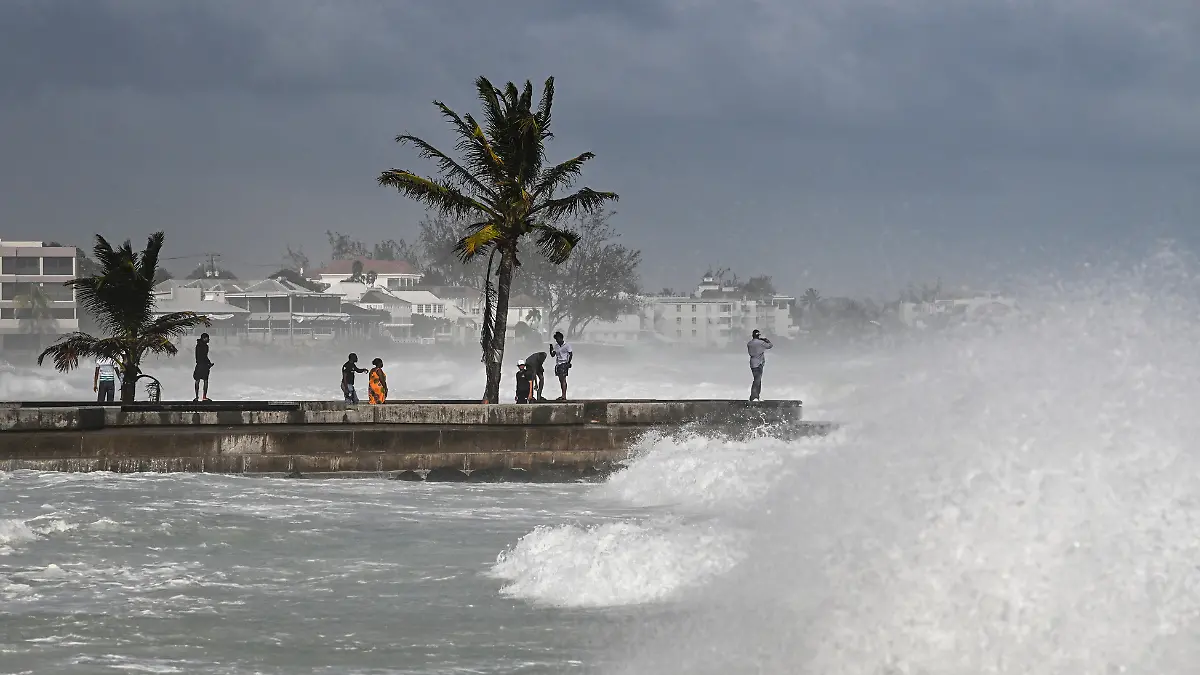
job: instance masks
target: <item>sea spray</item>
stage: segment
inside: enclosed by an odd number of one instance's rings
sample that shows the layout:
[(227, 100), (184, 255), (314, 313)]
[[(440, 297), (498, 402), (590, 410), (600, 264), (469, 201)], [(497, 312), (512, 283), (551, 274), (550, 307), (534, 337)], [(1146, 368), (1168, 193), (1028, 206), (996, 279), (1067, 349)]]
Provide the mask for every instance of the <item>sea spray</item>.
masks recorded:
[(738, 564), (687, 595), (684, 614), (664, 619), (617, 649), (622, 673), (835, 673), (847, 675), (1110, 674), (1181, 675), (1195, 671), (1200, 632), (1200, 419), (1194, 409), (1200, 393), (1200, 296), (1194, 261), (1166, 253), (1136, 269), (1024, 293), (1020, 319), (1000, 325), (964, 326), (912, 342), (858, 370), (861, 385), (837, 408), (851, 423), (819, 452), (782, 454), (787, 480), (776, 480), (738, 523), (746, 528)]

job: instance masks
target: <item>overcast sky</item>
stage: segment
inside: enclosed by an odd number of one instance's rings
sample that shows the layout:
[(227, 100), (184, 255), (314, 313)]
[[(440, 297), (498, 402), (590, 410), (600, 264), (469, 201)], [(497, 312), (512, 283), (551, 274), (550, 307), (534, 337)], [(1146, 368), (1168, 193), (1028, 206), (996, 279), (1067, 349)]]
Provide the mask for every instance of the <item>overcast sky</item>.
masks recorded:
[[(324, 231), (341, 230), (368, 241), (413, 236), (422, 210), (374, 181), (389, 166), (431, 172), (433, 167), (391, 139), (409, 131), (451, 150), (454, 142), (430, 101), (440, 98), (461, 112), (477, 111), (471, 82), (481, 73), (496, 82), (557, 77), (555, 160), (589, 150), (597, 154), (584, 183), (621, 194), (616, 224), (627, 244), (643, 249), (646, 285), (687, 287), (711, 264), (732, 267), (743, 277), (766, 272), (790, 291), (815, 286), (826, 294), (878, 293), (916, 281), (986, 284), (1011, 274), (1142, 252), (1163, 236), (1200, 249), (1200, 6), (1195, 0), (601, 0), (473, 0), (0, 0), (0, 238), (60, 239), (89, 246), (92, 233), (139, 242), (154, 228), (166, 230), (168, 257), (217, 252), (241, 275), (266, 274), (287, 245), (302, 245), (314, 260), (329, 256)], [(175, 272), (186, 272), (193, 261), (176, 261)]]

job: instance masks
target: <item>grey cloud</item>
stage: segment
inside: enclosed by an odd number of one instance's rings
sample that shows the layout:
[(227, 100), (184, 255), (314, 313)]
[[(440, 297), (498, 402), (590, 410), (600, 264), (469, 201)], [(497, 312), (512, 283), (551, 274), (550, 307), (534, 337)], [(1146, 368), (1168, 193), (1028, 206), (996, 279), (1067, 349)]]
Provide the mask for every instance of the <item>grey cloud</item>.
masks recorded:
[[(373, 186), (373, 174), (389, 165), (431, 170), (390, 139), (407, 130), (445, 143), (448, 134), (429, 102), (436, 97), (467, 111), (476, 108), (470, 81), (481, 73), (495, 80), (559, 77), (557, 155), (593, 149), (599, 156), (586, 181), (622, 192), (620, 210), (629, 243), (646, 248), (653, 283), (678, 283), (722, 255), (732, 264), (851, 286), (878, 285), (956, 266), (967, 275), (995, 251), (1078, 249), (1077, 241), (1115, 241), (1137, 223), (1173, 232), (1194, 223), (1200, 208), (1186, 188), (1200, 151), (1200, 6), (1191, 1), (1041, 0), (845, 0), (775, 1), (659, 0), (570, 3), (548, 0), (416, 2), (276, 0), (30, 0), (0, 2), (0, 122), (9, 133), (0, 142), (0, 178), (15, 188), (0, 203), (0, 220), (81, 232), (171, 224), (173, 240), (189, 250), (213, 239), (244, 238), (249, 222), (270, 234), (245, 240), (243, 257), (263, 260), (285, 239), (318, 248), (328, 226), (380, 237), (418, 216), (416, 207)], [(881, 278), (880, 246), (906, 262)], [(740, 230), (763, 232), (765, 240), (749, 251)]]

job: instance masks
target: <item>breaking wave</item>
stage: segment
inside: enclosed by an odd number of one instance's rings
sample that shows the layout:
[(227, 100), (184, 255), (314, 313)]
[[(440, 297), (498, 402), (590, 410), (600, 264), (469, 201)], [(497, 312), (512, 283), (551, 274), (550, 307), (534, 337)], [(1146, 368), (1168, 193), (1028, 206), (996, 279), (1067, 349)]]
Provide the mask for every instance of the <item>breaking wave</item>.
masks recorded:
[[(1024, 290), (1021, 317), (1001, 325), (965, 325), (871, 355), (854, 371), (859, 382), (828, 408), (848, 423), (838, 434), (806, 442), (753, 439), (744, 443), (704, 437), (648, 439), (630, 467), (595, 490), (594, 498), (665, 508), (689, 518), (648, 527), (635, 520), (587, 529), (570, 525), (534, 531), (496, 561), (511, 595), (549, 604), (588, 606), (679, 600), (687, 611), (656, 617), (617, 654), (621, 673), (816, 673), (910, 675), (1113, 673), (1168, 675), (1190, 673), (1200, 658), (1200, 417), (1200, 267), (1187, 255), (1165, 251), (1143, 265)], [(698, 531), (712, 538), (701, 545), (687, 534)], [(665, 576), (664, 593), (648, 581)]]

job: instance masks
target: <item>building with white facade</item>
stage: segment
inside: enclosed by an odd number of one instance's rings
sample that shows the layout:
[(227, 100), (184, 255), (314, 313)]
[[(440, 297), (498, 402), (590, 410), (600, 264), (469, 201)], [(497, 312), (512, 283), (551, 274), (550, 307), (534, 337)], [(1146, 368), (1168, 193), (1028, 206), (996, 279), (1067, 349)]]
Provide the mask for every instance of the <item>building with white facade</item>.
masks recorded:
[(49, 246), (41, 242), (0, 240), (0, 349), (8, 351), (35, 351), (43, 348), (59, 336), (77, 331), (79, 327), (74, 289), (64, 284), (75, 278), (77, 249), (73, 247)]
[(362, 263), (363, 276), (368, 276), (375, 281), (372, 285), (389, 290), (409, 290), (419, 285), (423, 275), (408, 261), (378, 260), (368, 258), (337, 259), (307, 275), (326, 284), (333, 284), (350, 279), (353, 275), (355, 263)]
[(705, 276), (692, 296), (653, 296), (646, 298), (642, 315), (642, 324), (668, 341), (700, 347), (723, 348), (746, 340), (754, 329), (759, 329), (769, 337), (794, 337), (798, 332), (792, 321), (790, 307), (796, 301), (792, 296), (779, 295), (763, 298), (750, 297), (744, 294), (731, 282), (718, 280), (710, 274)]

